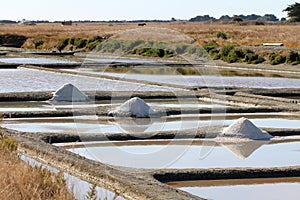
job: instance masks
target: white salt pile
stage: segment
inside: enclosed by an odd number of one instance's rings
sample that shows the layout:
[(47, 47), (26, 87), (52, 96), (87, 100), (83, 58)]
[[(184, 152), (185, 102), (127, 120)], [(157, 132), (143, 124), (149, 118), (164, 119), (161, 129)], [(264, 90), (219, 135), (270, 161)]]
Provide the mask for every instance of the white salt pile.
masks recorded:
[(246, 118), (241, 118), (237, 120), (232, 124), (229, 127), (225, 128), (219, 137), (236, 138), (243, 138), (255, 140), (268, 140), (272, 138), (272, 136), (268, 133), (264, 131), (263, 131), (254, 125), (251, 121)]
[(65, 84), (55, 92), (53, 96), (50, 100), (50, 101), (59, 102), (85, 102), (90, 100), (89, 97), (82, 93), (78, 88), (71, 84)]
[(149, 105), (145, 103), (142, 99), (138, 97), (134, 97), (122, 104), (120, 106), (113, 110), (109, 112), (110, 117), (111, 116), (120, 117), (128, 117), (145, 118), (149, 118), (150, 116), (155, 114), (155, 113)]

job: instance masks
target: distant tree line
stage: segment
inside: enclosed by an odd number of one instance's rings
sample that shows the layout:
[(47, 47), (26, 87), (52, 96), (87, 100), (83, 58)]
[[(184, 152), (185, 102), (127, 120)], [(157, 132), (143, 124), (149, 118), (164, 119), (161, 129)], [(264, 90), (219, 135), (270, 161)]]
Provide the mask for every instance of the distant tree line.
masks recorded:
[(236, 19), (239, 19), (241, 21), (250, 21), (248, 20), (257, 21), (267, 21), (276, 22), (280, 20), (274, 15), (272, 14), (266, 14), (263, 16), (258, 15), (254, 14), (250, 14), (252, 15), (235, 15), (231, 17), (227, 15), (224, 15), (219, 18), (219, 19), (212, 17), (208, 15), (198, 16), (190, 19), (189, 21), (192, 22), (212, 21), (239, 21)]
[[(0, 20), (0, 24), (16, 24), (22, 22), (20, 21), (6, 20)], [(51, 23), (47, 20), (39, 20), (35, 21), (31, 21), (29, 22), (36, 23)]]
[(0, 20), (0, 24), (14, 24), (19, 23), (17, 21), (7, 20)]

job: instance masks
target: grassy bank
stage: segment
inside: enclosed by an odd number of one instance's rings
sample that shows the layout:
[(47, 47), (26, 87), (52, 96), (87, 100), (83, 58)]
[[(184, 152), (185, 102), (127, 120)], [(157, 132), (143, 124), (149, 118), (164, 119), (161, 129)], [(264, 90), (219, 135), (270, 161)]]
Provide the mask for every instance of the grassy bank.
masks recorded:
[[(239, 51), (238, 46), (247, 46), (258, 47), (265, 43), (270, 42), (283, 43), (285, 47), (292, 48), (300, 48), (300, 35), (294, 33), (300, 30), (300, 26), (296, 24), (286, 24), (282, 23), (261, 25), (233, 24), (207, 23), (199, 22), (175, 22), (171, 23), (148, 23), (146, 27), (157, 28), (164, 28), (176, 31), (193, 39), (210, 53), (212, 59), (220, 59), (228, 63), (239, 62), (244, 62), (254, 64), (265, 62), (274, 65), (285, 63), (292, 65), (296, 65), (300, 63), (298, 52), (283, 52), (279, 50), (270, 51), (258, 50), (253, 51), (245, 49)], [(61, 26), (60, 24), (51, 23), (47, 24), (38, 24), (35, 26), (30, 26), (11, 24), (0, 25), (0, 44), (5, 42), (14, 43), (6, 38), (9, 34), (12, 40), (22, 37), (23, 45), (19, 42), (14, 42), (24, 48), (63, 51), (83, 51), (102, 50), (109, 53), (121, 47), (122, 51), (129, 49), (131, 54), (144, 56), (159, 57), (172, 57), (179, 52), (186, 51), (191, 51), (191, 49), (185, 49), (184, 45), (174, 47), (173, 51), (163, 48), (159, 48), (159, 45), (150, 45), (151, 48), (137, 48), (133, 49), (130, 45), (137, 46), (142, 42), (138, 40), (129, 41), (130, 44), (117, 42), (103, 45), (102, 42), (106, 39), (123, 31), (136, 29), (140, 29), (136, 23), (78, 23), (71, 26)], [(159, 36), (152, 36), (154, 41)], [(216, 43), (216, 47), (212, 46)]]
[(256, 52), (252, 50), (245, 48), (240, 48), (238, 44), (229, 44), (222, 46), (213, 41), (203, 46), (213, 60), (221, 60), (230, 63), (243, 62), (249, 64), (259, 64), (268, 61), (268, 63), (272, 65), (284, 64), (296, 65), (300, 64), (300, 56), (298, 52), (293, 51), (285, 52), (263, 51), (258, 51)]
[(25, 164), (18, 156), (17, 151), (17, 143), (12, 139), (6, 136), (2, 133), (0, 133), (0, 170), (0, 186), (1, 190), (0, 195), (6, 199), (16, 199), (14, 200), (23, 199), (63, 199), (67, 200), (71, 199), (75, 199), (73, 195), (69, 192), (62, 174), (54, 174), (47, 170), (39, 167), (33, 167), (28, 164)]
[[(192, 22), (176, 22), (172, 23), (147, 23), (147, 27), (167, 28), (168, 29), (174, 30), (189, 36), (194, 39), (200, 42), (201, 46), (215, 39), (222, 46), (228, 43), (233, 44), (237, 43), (243, 46), (258, 46), (263, 44), (261, 43), (272, 42), (282, 42), (287, 47), (300, 48), (300, 35), (295, 33), (300, 32), (300, 26), (295, 24), (272, 24), (260, 26), (252, 25), (227, 24)], [(137, 23), (78, 23), (77, 25), (67, 26), (62, 26), (54, 23), (52, 24), (37, 24), (36, 26), (14, 25), (0, 25), (0, 31), (1, 35), (10, 34), (23, 35), (29, 38), (69, 38), (73, 37), (90, 38), (97, 35), (102, 36), (111, 36), (121, 31), (138, 28)], [(225, 40), (221, 37), (216, 37), (219, 32), (226, 33), (227, 39)]]

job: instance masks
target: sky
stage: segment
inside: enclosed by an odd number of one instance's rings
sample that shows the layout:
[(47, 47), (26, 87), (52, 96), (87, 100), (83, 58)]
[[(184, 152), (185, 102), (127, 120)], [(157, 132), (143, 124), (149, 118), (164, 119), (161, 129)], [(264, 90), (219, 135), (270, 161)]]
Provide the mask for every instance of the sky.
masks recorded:
[(150, 19), (169, 20), (174, 17), (176, 19), (189, 19), (199, 15), (209, 15), (218, 18), (223, 15), (227, 15), (231, 16), (235, 14), (242, 14), (246, 15), (251, 14), (256, 14), (260, 15), (269, 14), (275, 14), (279, 19), (282, 17), (288, 17), (281, 11), (289, 5), (294, 4), (297, 0), (281, 0), (277, 1), (273, 0), (230, 0), (226, 1), (220, 0), (149, 0), (65, 0), (3, 0), (1, 3), (0, 20), (16, 20), (18, 21), (23, 19), (32, 20), (47, 20), (51, 21), (74, 20), (96, 20), (100, 21), (105, 20), (136, 20), (141, 19), (143, 20)]

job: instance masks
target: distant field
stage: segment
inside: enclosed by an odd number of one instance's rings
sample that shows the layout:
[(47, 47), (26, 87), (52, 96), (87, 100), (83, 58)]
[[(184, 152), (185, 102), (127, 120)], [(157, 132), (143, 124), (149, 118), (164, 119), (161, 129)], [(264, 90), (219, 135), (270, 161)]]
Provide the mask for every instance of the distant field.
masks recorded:
[[(279, 42), (284, 43), (284, 46), (300, 48), (300, 34), (300, 25), (285, 25), (279, 24), (254, 26), (256, 25), (247, 25), (243, 26), (236, 24), (219, 24), (213, 23), (209, 24), (203, 23), (173, 22), (175, 23), (148, 23), (145, 27), (155, 27), (171, 29), (187, 35), (197, 40), (200, 44), (204, 44), (213, 40), (217, 41), (217, 43), (221, 45), (231, 43), (236, 43), (240, 45), (246, 45), (257, 46), (267, 42)], [(24, 35), (30, 38), (62, 38), (75, 36), (80, 37), (87, 38), (98, 35), (103, 36), (111, 36), (123, 30), (142, 28), (135, 23), (99, 23), (95, 24), (81, 23), (71, 25), (62, 27), (60, 24), (38, 24), (33, 26), (19, 25), (0, 25), (0, 35), (11, 34)], [(216, 36), (220, 31), (226, 34), (228, 39), (226, 40), (221, 39)]]

